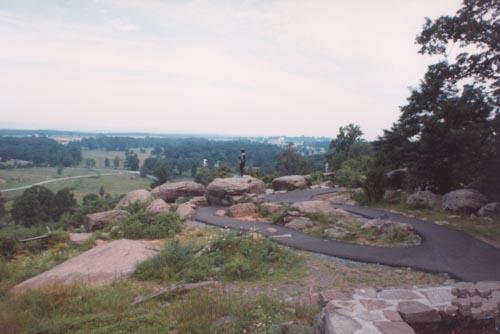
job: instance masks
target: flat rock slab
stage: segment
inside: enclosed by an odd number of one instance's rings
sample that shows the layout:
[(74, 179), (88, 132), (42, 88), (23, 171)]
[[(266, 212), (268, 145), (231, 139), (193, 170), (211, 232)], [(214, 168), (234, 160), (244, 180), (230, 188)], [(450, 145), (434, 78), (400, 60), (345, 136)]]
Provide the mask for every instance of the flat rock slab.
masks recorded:
[(56, 283), (65, 284), (80, 282), (88, 283), (94, 285), (101, 285), (108, 284), (117, 279), (127, 278), (134, 272), (136, 264), (142, 262), (156, 254), (158, 249), (153, 243), (144, 241), (121, 239), (95, 247), (83, 253), (60, 264), (50, 270), (29, 279), (21, 283), (14, 287), (14, 291), (21, 291), (36, 288), (46, 284), (52, 284)]

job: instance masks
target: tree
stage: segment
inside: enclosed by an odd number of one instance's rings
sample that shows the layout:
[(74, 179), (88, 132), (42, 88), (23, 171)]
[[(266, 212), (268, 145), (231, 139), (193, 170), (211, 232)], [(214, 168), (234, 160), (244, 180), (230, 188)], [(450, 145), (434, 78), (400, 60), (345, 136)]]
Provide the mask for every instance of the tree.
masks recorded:
[(59, 164), (57, 168), (57, 175), (61, 176), (64, 168), (65, 167), (61, 164)]
[(95, 159), (91, 158), (86, 158), (85, 162), (85, 166), (88, 168), (95, 168), (96, 164), (96, 163)]
[(462, 6), (454, 16), (442, 16), (433, 21), (427, 18), (421, 34), (417, 36), (416, 42), (421, 45), (420, 54), (441, 55), (447, 58), (453, 47), (456, 54), (454, 62), (447, 64), (449, 68), (446, 78), (451, 84), (463, 79), (468, 79), (474, 87), (479, 87), (489, 95), (495, 97), (497, 109), (500, 104), (500, 79), (499, 72), (500, 38), (498, 18), (500, 4), (498, 0), (464, 0)]
[(89, 193), (85, 195), (82, 200), (83, 204), (83, 205), (87, 206), (91, 206), (96, 203), (99, 199), (99, 197), (97, 194), (91, 193)]
[[(427, 19), (422, 32), (417, 38), (417, 43), (421, 45), (420, 53), (434, 55), (442, 55), (447, 57), (430, 66), (418, 88), (412, 89), (406, 105), (401, 108), (401, 116), (390, 130), (386, 130), (377, 145), (387, 158), (386, 163), (390, 168), (409, 167), (412, 186), (425, 186), (442, 193), (453, 189), (473, 185), (483, 191), (498, 194), (500, 187), (500, 177), (496, 171), (500, 170), (500, 128), (499, 101), (500, 83), (498, 67), (500, 56), (500, 35), (498, 31), (498, 0), (464, 0), (462, 8), (453, 16), (443, 16), (433, 21)], [(447, 58), (454, 46), (457, 54), (453, 61)]]
[(137, 154), (130, 150), (126, 154), (124, 165), (125, 168), (130, 170), (135, 171), (139, 170), (139, 160)]
[(109, 168), (110, 166), (110, 160), (107, 156), (104, 161), (105, 167), (105, 168)]
[(196, 175), (194, 179), (195, 182), (202, 184), (206, 186), (216, 178), (216, 176), (208, 166), (204, 166), (199, 168), (198, 167)]
[(288, 143), (287, 148), (279, 155), (276, 168), (281, 175), (306, 174), (307, 172), (307, 163), (304, 157), (297, 153), (294, 148), (292, 143)]
[(61, 189), (55, 194), (53, 202), (53, 215), (54, 219), (58, 219), (63, 213), (68, 213), (73, 212), (77, 204), (75, 199), (74, 194), (67, 189)]
[(383, 156), (380, 155), (373, 159), (367, 173), (366, 180), (364, 181), (363, 188), (370, 202), (379, 202), (383, 197), (385, 192), (385, 188), (387, 183), (385, 166), (384, 164), (385, 160)]
[(105, 193), (105, 189), (104, 186), (101, 186), (99, 190), (99, 194), (101, 198), (104, 197)]
[(160, 185), (165, 183), (166, 182), (170, 179), (170, 175), (167, 163), (164, 159), (159, 159), (155, 165), (155, 170), (154, 175), (156, 179), (151, 185), (152, 189), (153, 188)]
[(331, 169), (336, 170), (340, 168), (343, 162), (349, 158), (349, 153), (352, 146), (356, 143), (361, 141), (361, 137), (363, 133), (358, 125), (355, 125), (351, 123), (346, 126), (341, 126), (337, 135), (336, 138), (331, 141), (330, 146), (330, 150), (327, 156), (327, 160), (329, 163)]
[(54, 212), (53, 208), (54, 200), (54, 194), (48, 189), (42, 186), (33, 186), (23, 192), (23, 194), (15, 199), (11, 213), (12, 217), (16, 223), (18, 223), (28, 227), (32, 226), (40, 222), (46, 222), (54, 218)]
[(114, 169), (118, 169), (120, 166), (121, 159), (120, 156), (116, 155), (113, 161), (113, 163)]

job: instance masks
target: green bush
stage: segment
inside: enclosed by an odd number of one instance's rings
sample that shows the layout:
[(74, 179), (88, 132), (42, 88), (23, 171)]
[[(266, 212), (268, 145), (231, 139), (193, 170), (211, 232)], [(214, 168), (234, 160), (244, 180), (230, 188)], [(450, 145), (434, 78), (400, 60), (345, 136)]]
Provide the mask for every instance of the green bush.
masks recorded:
[(343, 187), (357, 188), (362, 186), (366, 178), (365, 176), (367, 171), (367, 158), (361, 159), (350, 159), (343, 162), (340, 169), (336, 173), (336, 183)]
[(379, 202), (383, 197), (385, 192), (385, 188), (387, 184), (386, 173), (383, 157), (377, 157), (372, 162), (368, 172), (367, 177), (363, 185), (363, 187), (370, 202)]
[(133, 206), (130, 206), (133, 213), (121, 224), (119, 229), (112, 231), (111, 236), (117, 238), (124, 237), (130, 239), (158, 239), (170, 237), (181, 230), (181, 221), (178, 215), (174, 213), (159, 214), (152, 216), (146, 213), (144, 208), (137, 208)]
[(213, 278), (220, 280), (244, 280), (260, 278), (272, 272), (274, 274), (280, 272), (288, 271), (300, 263), (299, 259), (291, 252), (266, 239), (255, 241), (247, 235), (239, 233), (222, 234), (203, 248), (191, 244), (183, 245), (176, 242), (169, 243), (159, 255), (138, 265), (134, 276), (139, 279), (164, 282), (173, 281), (180, 281), (193, 282)]

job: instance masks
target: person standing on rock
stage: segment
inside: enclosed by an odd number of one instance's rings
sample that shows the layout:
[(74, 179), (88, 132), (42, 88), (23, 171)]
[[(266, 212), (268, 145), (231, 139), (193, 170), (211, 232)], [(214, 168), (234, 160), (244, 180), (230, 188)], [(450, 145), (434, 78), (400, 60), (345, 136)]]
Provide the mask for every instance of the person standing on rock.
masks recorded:
[(244, 172), (244, 171), (246, 160), (246, 156), (245, 149), (242, 149), (240, 155), (239, 160), (240, 174), (243, 178)]

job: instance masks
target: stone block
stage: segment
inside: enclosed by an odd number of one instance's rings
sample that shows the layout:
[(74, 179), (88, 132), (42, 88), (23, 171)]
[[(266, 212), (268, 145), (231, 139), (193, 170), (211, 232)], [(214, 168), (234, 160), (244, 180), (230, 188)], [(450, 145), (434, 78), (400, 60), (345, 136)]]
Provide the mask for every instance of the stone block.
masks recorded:
[(387, 321), (389, 322), (375, 322), (374, 324), (381, 333), (386, 334), (415, 334), (415, 332), (409, 325), (404, 322), (391, 322)]
[(415, 301), (403, 301), (398, 304), (398, 311), (403, 319), (405, 321), (410, 324), (427, 323), (435, 323), (441, 321), (441, 317), (437, 310), (419, 302)]

